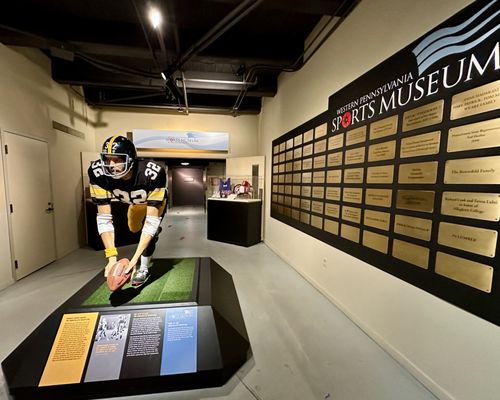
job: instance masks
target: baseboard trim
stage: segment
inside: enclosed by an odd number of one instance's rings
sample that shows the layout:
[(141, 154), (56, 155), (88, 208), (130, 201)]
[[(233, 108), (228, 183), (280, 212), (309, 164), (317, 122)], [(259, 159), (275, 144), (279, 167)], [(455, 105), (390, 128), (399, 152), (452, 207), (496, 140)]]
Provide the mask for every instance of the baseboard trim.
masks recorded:
[(323, 295), (337, 307), (354, 323), (380, 346), (387, 353), (430, 391), (435, 396), (442, 400), (457, 400), (454, 397), (402, 353), (385, 340), (378, 332), (374, 330), (353, 312), (342, 302), (337, 298), (326, 291), (323, 286), (307, 275), (297, 267), (294, 262), (277, 248), (273, 243), (268, 240), (263, 241), (270, 249), (287, 263)]

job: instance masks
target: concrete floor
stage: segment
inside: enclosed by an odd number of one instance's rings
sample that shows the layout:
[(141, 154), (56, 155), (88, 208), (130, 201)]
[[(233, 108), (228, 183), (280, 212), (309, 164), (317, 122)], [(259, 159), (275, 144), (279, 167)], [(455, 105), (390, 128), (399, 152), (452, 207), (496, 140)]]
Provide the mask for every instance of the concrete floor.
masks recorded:
[[(163, 229), (155, 255), (162, 258), (179, 257), (211, 257), (231, 274), (235, 284), (254, 355), (223, 387), (153, 395), (135, 396), (134, 399), (167, 399), (192, 400), (196, 399), (271, 400), (321, 400), (325, 399), (346, 400), (422, 400), (437, 399), (341, 312), (263, 243), (247, 248), (206, 240), (206, 216), (202, 209), (183, 207), (170, 210), (162, 224)], [(0, 359), (4, 359), (23, 339), (57, 307), (94, 276), (104, 265), (103, 253), (87, 249), (80, 249), (25, 278), (0, 292)], [(4, 378), (0, 375), (0, 399), (8, 399)], [(120, 249), (120, 256), (130, 256), (135, 247), (129, 246)]]

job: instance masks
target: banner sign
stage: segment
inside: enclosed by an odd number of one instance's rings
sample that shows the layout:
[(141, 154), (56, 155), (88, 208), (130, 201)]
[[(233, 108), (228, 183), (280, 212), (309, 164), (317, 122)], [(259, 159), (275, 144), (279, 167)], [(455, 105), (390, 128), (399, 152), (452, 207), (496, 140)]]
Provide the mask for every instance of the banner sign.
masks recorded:
[(139, 150), (162, 151), (179, 151), (212, 152), (228, 152), (229, 148), (229, 134), (224, 132), (205, 132), (183, 131), (161, 130), (133, 129), (133, 143)]
[(327, 111), (273, 141), (272, 197), (271, 216), (308, 234), (475, 314), (500, 325), (500, 261), (500, 247), (498, 237), (500, 213), (500, 0), (479, 0), (474, 3), (330, 97)]

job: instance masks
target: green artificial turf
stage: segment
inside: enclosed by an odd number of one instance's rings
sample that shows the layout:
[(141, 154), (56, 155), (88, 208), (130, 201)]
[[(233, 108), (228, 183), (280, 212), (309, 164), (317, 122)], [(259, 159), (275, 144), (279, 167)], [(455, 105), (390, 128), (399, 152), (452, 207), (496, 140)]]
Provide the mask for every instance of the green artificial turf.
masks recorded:
[(187, 301), (192, 298), (192, 290), (195, 267), (195, 259), (188, 259), (163, 259), (153, 260), (151, 267), (149, 268), (150, 276), (148, 280), (142, 287), (135, 289), (128, 283), (119, 291), (112, 293), (105, 282), (90, 296), (83, 303), (84, 306), (97, 306), (121, 304), (126, 303), (130, 304), (156, 302)]

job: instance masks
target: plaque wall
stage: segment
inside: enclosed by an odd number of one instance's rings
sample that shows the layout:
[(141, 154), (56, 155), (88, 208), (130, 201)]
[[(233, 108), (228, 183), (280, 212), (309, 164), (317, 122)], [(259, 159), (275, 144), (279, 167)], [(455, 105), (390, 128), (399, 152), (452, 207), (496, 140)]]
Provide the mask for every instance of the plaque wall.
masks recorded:
[(328, 110), (273, 141), (271, 216), (308, 234), (496, 324), (500, 324), (499, 224), (500, 214), (500, 84), (499, 44), (495, 33), (500, 23), (497, 2), (477, 1), (395, 55), (330, 97)]

